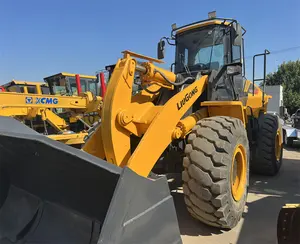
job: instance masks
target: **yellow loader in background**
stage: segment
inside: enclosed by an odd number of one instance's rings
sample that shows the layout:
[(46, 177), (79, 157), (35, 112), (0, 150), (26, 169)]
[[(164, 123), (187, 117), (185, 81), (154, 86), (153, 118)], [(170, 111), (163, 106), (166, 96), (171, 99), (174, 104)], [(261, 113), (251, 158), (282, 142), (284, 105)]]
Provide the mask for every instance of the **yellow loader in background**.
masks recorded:
[(69, 145), (76, 146), (80, 148), (88, 134), (87, 130), (81, 129), (72, 125), (69, 121), (59, 116), (60, 115), (54, 111), (57, 109), (64, 109), (73, 117), (81, 121), (82, 114), (87, 113), (95, 113), (100, 114), (102, 103), (102, 98), (97, 96), (95, 97), (89, 92), (82, 93), (78, 96), (61, 96), (45, 94), (29, 94), (10, 92), (0, 92), (0, 116), (6, 116), (13, 117), (40, 133), (47, 135), (51, 139), (59, 141)]
[(4, 88), (4, 92), (12, 92), (34, 94), (49, 94), (49, 88), (46, 82), (33, 82), (27, 81), (13, 80), (9, 82), (2, 85), (0, 85)]
[[(102, 104), (102, 98), (97, 96), (98, 79), (94, 76), (78, 75), (67, 73), (61, 73), (45, 78), (45, 82), (12, 81), (3, 85), (4, 91), (0, 94), (0, 98), (3, 102), (1, 105), (0, 115), (5, 116), (11, 116), (21, 121), (38, 132), (48, 135), (49, 138), (74, 146), (79, 147), (83, 144), (85, 139), (88, 135), (87, 130), (92, 128), (92, 125), (100, 119), (99, 115)], [(65, 108), (55, 106), (55, 109), (50, 101), (55, 101), (48, 97), (49, 94), (54, 95), (60, 95), (64, 89), (63, 96), (72, 97), (70, 100), (64, 98), (64, 104), (59, 103)], [(80, 108), (73, 102), (83, 98), (87, 98), (87, 104), (96, 103), (92, 110), (90, 105), (84, 105), (80, 104)], [(30, 97), (32, 102), (38, 101), (39, 106), (32, 107), (27, 101)], [(12, 92), (24, 94), (15, 99), (15, 96), (10, 94)], [(80, 96), (75, 95), (79, 93), (73, 89), (80, 85)], [(30, 94), (37, 94), (42, 96), (32, 97)], [(72, 91), (73, 91), (68, 93), (65, 91)], [(49, 104), (46, 100), (49, 99)]]
[[(257, 173), (274, 175), (279, 171), (282, 160), (282, 131), (277, 118), (265, 113), (269, 97), (259, 88), (255, 89), (253, 80), (253, 93), (245, 92), (245, 80), (243, 76), (243, 28), (236, 20), (213, 18), (177, 28), (173, 25), (172, 36), (160, 41), (158, 47), (158, 60), (128, 51), (117, 62), (108, 85), (101, 116), (101, 124), (88, 140), (81, 151), (55, 142), (39, 135), (9, 118), (0, 118), (0, 177), (1, 181), (0, 222), (0, 241), (11, 243), (18, 241), (48, 243), (181, 243), (174, 205), (165, 177), (156, 175), (157, 170), (167, 172), (182, 172), (184, 197), (188, 210), (193, 217), (209, 225), (228, 230), (236, 226), (242, 215), (246, 200), (250, 168)], [(174, 72), (161, 68), (153, 63), (162, 63), (165, 41), (176, 46)], [(132, 88), (137, 75), (142, 89), (136, 94), (132, 95)], [(172, 151), (184, 156), (170, 162), (167, 158)], [(266, 59), (268, 52), (260, 54)], [(21, 220), (16, 224), (13, 219)], [(12, 145), (17, 154), (13, 154)], [(12, 127), (5, 127), (9, 123)]]
[[(44, 78), (44, 82), (33, 82), (12, 80), (12, 81), (1, 86), (6, 90), (4, 91), (13, 92), (35, 94), (46, 94), (68, 96), (78, 96), (79, 93), (84, 92), (91, 92), (95, 96), (99, 96), (103, 97), (104, 94), (99, 94), (99, 88), (101, 73), (96, 76), (77, 74), (63, 72), (53, 75)], [(89, 113), (82, 114), (83, 123), (79, 121), (78, 117), (73, 117), (65, 110), (56, 110), (56, 112), (72, 126), (77, 131), (85, 129), (90, 126), (97, 122), (100, 118), (97, 111)], [(103, 82), (101, 79), (100, 88)]]
[[(48, 84), (50, 92), (50, 94), (54, 95), (67, 96), (78, 96), (80, 93), (91, 92), (94, 97), (97, 96), (103, 99), (104, 93), (99, 94), (99, 87), (101, 87), (105, 84), (102, 77), (100, 72), (97, 76), (94, 76), (62, 72), (54, 75), (49, 76), (44, 78), (44, 82)], [(56, 113), (68, 123), (71, 131), (82, 131), (91, 128), (93, 124), (98, 122), (100, 120), (99, 111), (91, 111), (79, 114), (70, 113), (70, 110), (66, 109), (56, 109)]]

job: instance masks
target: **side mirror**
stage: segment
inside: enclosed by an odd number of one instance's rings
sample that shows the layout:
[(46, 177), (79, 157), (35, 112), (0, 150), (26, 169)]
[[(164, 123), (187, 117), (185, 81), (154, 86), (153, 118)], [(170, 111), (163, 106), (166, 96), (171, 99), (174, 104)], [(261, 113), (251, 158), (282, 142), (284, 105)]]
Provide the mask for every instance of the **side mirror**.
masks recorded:
[(233, 76), (237, 75), (242, 74), (242, 69), (241, 65), (228, 65), (226, 71), (227, 75), (229, 76)]
[(238, 23), (233, 23), (232, 36), (232, 41), (233, 45), (237, 46), (241, 46), (242, 44), (242, 28), (240, 24)]
[(170, 69), (171, 72), (174, 72), (175, 63), (172, 63)]
[(160, 40), (159, 44), (158, 42), (157, 51), (157, 58), (160, 59), (164, 59), (165, 53), (165, 42), (164, 40)]

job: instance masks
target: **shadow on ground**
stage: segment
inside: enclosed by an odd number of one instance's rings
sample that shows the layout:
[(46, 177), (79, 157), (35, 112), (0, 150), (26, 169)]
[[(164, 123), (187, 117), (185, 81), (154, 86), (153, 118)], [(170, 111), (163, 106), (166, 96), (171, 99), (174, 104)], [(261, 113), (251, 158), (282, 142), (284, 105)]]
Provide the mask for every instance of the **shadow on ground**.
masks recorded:
[(253, 175), (251, 176), (248, 200), (243, 222), (237, 242), (239, 244), (246, 244), (250, 243), (265, 244), (277, 243), (277, 220), (280, 209), (287, 203), (300, 203), (300, 156), (299, 159), (284, 159), (280, 173), (274, 177), (269, 177)]

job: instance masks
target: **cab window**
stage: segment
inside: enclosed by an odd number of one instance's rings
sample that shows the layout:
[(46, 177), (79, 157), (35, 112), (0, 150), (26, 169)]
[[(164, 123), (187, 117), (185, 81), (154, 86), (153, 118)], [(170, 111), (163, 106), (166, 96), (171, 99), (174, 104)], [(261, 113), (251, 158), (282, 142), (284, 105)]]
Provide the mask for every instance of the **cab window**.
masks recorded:
[(50, 90), (49, 87), (43, 86), (41, 87), (42, 93), (43, 94), (50, 94)]
[(97, 84), (95, 79), (89, 79), (87, 80), (88, 84), (89, 88), (88, 88), (90, 92), (92, 92), (95, 97), (97, 94)]
[(24, 87), (20, 85), (14, 85), (10, 86), (6, 88), (8, 92), (13, 92), (24, 93)]
[(66, 85), (66, 81), (65, 78), (57, 77), (52, 80), (53, 89), (53, 93), (56, 95), (66, 95), (67, 93)]
[[(78, 93), (76, 83), (76, 78), (74, 77), (69, 77), (69, 81), (71, 89), (72, 94), (74, 95), (78, 95)], [(86, 80), (82, 78), (80, 78), (81, 90), (82, 92), (86, 92), (87, 90)]]
[(208, 68), (209, 67), (213, 69), (217, 69), (222, 66), (224, 65), (223, 52), (224, 54), (224, 48), (223, 44), (220, 44), (218, 45), (206, 47), (200, 49), (196, 56), (196, 60), (193, 62), (196, 64), (208, 64)]
[(27, 88), (28, 93), (32, 94), (36, 94), (37, 93), (36, 88), (36, 86), (28, 85)]
[(232, 46), (232, 61), (233, 63), (238, 62), (242, 61), (241, 60), (241, 47), (239, 46)]

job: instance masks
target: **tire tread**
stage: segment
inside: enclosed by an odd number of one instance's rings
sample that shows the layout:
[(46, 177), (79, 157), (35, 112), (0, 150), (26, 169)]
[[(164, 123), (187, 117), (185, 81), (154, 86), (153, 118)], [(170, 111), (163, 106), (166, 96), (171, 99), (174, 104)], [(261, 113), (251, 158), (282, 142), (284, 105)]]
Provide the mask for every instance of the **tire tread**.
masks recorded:
[(232, 143), (236, 140), (235, 136), (240, 136), (244, 138), (248, 154), (249, 148), (247, 134), (243, 124), (239, 119), (223, 116), (211, 117), (200, 120), (192, 130), (188, 140), (187, 149), (185, 151), (186, 156), (184, 160), (184, 169), (182, 176), (184, 182), (183, 189), (187, 208), (191, 215), (201, 221), (209, 225), (221, 228), (226, 228), (230, 229), (234, 227), (240, 218), (243, 211), (243, 209), (235, 216), (229, 214), (231, 206), (230, 207), (229, 196), (232, 192), (228, 192), (228, 170), (231, 170), (231, 163)]

